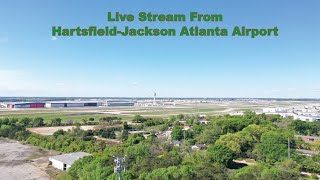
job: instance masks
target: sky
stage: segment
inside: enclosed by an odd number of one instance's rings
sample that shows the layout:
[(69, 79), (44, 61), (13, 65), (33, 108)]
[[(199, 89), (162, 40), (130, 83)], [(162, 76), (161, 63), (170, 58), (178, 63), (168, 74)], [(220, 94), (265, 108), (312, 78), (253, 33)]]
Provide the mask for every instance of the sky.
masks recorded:
[[(3, 0), (0, 6), (0, 96), (75, 96), (94, 97), (98, 96), (109, 97), (151, 97), (155, 91), (159, 97), (224, 97), (259, 98), (320, 98), (320, 92), (320, 35), (319, 31), (320, 5), (320, 0), (271, 0), (267, 1), (245, 0), (241, 1), (227, 0), (163, 0), (159, 1), (143, 0), (94, 0), (90, 1), (74, 0)], [(128, 26), (137, 28), (147, 26), (157, 28), (178, 28), (184, 26), (197, 26), (205, 28), (224, 27), (230, 30), (235, 26), (245, 26), (249, 28), (268, 28), (279, 27), (279, 37), (259, 37), (254, 39), (246, 37), (122, 37), (51, 37), (52, 26), (60, 26), (67, 28), (94, 26), (102, 27), (107, 26)], [(107, 12), (114, 12), (126, 13), (136, 15), (141, 11), (162, 14), (188, 14), (193, 11), (203, 14), (223, 14), (224, 22), (180, 22), (176, 23), (168, 22), (164, 23), (154, 22), (107, 22)]]

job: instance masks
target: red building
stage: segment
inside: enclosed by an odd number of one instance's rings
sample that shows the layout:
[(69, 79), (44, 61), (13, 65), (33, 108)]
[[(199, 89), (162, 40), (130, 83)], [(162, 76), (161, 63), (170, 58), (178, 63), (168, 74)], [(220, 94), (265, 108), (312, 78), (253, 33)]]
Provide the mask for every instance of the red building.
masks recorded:
[(32, 103), (28, 103), (22, 102), (24, 103), (7, 103), (7, 108), (43, 108), (45, 107), (45, 103), (37, 103), (39, 102)]

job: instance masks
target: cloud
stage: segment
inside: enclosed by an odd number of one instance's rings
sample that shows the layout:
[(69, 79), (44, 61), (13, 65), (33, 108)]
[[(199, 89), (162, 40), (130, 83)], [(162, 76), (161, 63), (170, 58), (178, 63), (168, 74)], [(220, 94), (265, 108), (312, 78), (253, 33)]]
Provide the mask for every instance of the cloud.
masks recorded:
[(58, 40), (57, 37), (53, 36), (52, 35), (51, 40), (54, 41)]
[(9, 41), (10, 40), (6, 37), (0, 37), (0, 44), (3, 43), (8, 43)]

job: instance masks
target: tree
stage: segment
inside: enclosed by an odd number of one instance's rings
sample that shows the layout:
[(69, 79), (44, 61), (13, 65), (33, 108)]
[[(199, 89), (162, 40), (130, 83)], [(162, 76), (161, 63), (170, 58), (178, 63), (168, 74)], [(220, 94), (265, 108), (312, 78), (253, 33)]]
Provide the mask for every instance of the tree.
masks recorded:
[(32, 120), (29, 118), (25, 117), (25, 118), (20, 119), (18, 122), (19, 125), (24, 127), (28, 126), (31, 122)]
[(128, 139), (129, 133), (127, 130), (123, 130), (121, 133), (120, 140), (125, 141)]
[(196, 178), (193, 179), (206, 180), (226, 180), (230, 179), (228, 175), (227, 170), (225, 166), (221, 164), (204, 163), (200, 163), (202, 164), (197, 165), (195, 169)]
[(177, 118), (180, 120), (183, 120), (184, 119), (184, 115), (183, 114), (179, 114), (178, 116), (177, 114)]
[(259, 144), (255, 147), (254, 152), (258, 158), (259, 157), (262, 160), (269, 163), (273, 164), (277, 162), (281, 161), (287, 158), (288, 150), (288, 137), (289, 135), (291, 140), (290, 144), (294, 144), (294, 141), (292, 136), (288, 134), (288, 132), (269, 131), (262, 134), (261, 139), (261, 144)]
[(311, 149), (315, 151), (320, 151), (320, 140), (317, 141), (311, 144)]
[(33, 119), (32, 123), (34, 127), (39, 127), (44, 126), (44, 119), (41, 117), (37, 117)]
[(212, 162), (219, 163), (226, 165), (227, 165), (231, 163), (235, 156), (233, 151), (227, 147), (222, 145), (212, 145), (211, 147), (210, 145), (207, 151), (208, 151), (208, 156)]
[(192, 125), (194, 123), (194, 119), (189, 119), (186, 121), (188, 125)]
[(261, 179), (261, 174), (264, 168), (263, 166), (258, 164), (258, 165), (247, 166), (240, 169), (236, 171), (232, 178), (232, 179), (237, 180), (256, 179), (255, 180)]
[(125, 130), (127, 130), (131, 127), (129, 127), (127, 122), (123, 122), (122, 124), (122, 128)]
[(62, 122), (61, 118), (56, 118), (52, 119), (50, 123), (52, 127), (53, 126), (60, 126), (61, 124), (61, 120)]
[(181, 127), (179, 126), (174, 126), (172, 130), (171, 136), (173, 140), (182, 140), (183, 138), (183, 131)]
[(143, 123), (145, 121), (145, 117), (144, 119), (141, 115), (135, 115), (132, 121), (132, 122), (137, 123)]
[(238, 156), (239, 154), (240, 156), (241, 152), (245, 152), (253, 146), (254, 141), (250, 133), (243, 131), (233, 134), (229, 133), (220, 137), (219, 140), (216, 141), (216, 144), (220, 144), (225, 146), (229, 148), (235, 152)]
[(292, 129), (301, 134), (308, 135), (320, 135), (320, 123), (319, 121), (311, 122), (306, 122), (298, 120), (294, 120), (296, 121), (292, 121), (292, 123), (288, 126)]
[(61, 129), (59, 130), (54, 132), (53, 135), (54, 137), (58, 137), (60, 135), (65, 135), (66, 132)]
[(87, 119), (82, 119), (83, 124), (85, 125), (89, 122), (88, 121)]
[(219, 138), (221, 134), (220, 133), (220, 132), (214, 129), (205, 129), (200, 135), (196, 137), (196, 139), (197, 143), (202, 144), (212, 144), (216, 142)]

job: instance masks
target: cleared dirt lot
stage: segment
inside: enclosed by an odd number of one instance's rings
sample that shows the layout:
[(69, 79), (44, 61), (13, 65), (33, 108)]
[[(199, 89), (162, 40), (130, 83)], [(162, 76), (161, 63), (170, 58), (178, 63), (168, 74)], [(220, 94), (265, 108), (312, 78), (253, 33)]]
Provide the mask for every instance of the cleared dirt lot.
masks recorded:
[(26, 145), (24, 145), (16, 141), (0, 138), (0, 180), (41, 180), (49, 180), (50, 178), (45, 171), (48, 163), (47, 156), (48, 152), (42, 151), (36, 148)]
[[(27, 130), (28, 130), (35, 133), (43, 135), (51, 135), (55, 132), (61, 129), (62, 130), (66, 131), (70, 130), (74, 127), (76, 126), (60, 126), (58, 127), (45, 127), (31, 128), (27, 128)], [(95, 129), (96, 126), (81, 126), (80, 128), (84, 130), (91, 130)]]
[[(27, 128), (27, 130), (28, 130), (35, 133), (43, 135), (51, 135), (55, 132), (62, 129), (62, 130), (67, 131), (77, 126), (59, 126), (57, 127), (43, 127), (31, 128)], [(87, 131), (88, 130), (93, 130), (100, 127), (99, 125), (93, 125), (89, 126), (80, 126), (80, 128)], [(115, 127), (119, 127), (122, 125), (120, 124), (116, 125), (110, 126), (104, 126), (104, 128)]]

